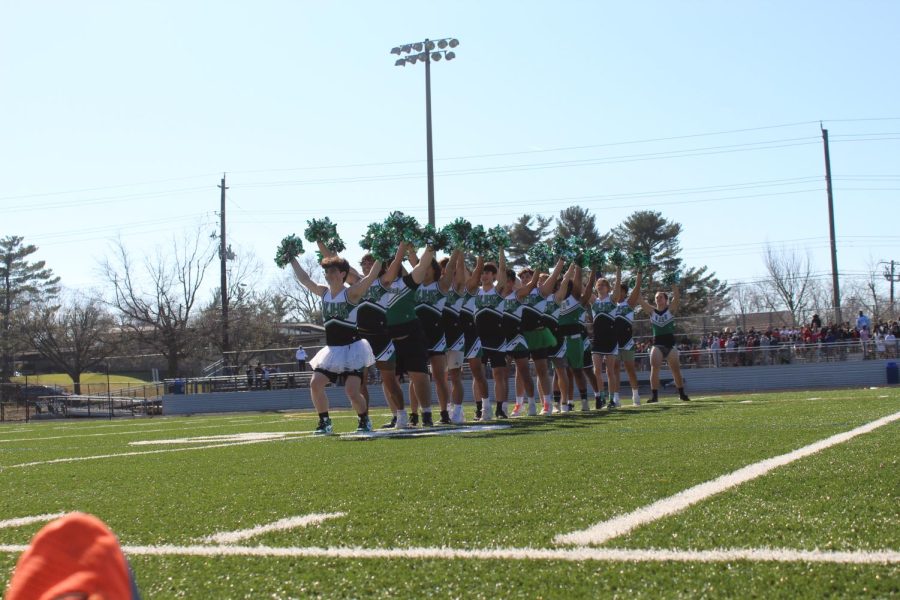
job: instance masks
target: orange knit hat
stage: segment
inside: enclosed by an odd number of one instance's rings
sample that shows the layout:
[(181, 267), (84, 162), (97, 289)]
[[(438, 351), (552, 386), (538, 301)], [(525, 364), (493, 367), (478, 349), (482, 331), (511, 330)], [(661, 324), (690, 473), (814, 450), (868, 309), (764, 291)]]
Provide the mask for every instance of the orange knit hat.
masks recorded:
[(77, 598), (87, 600), (136, 600), (137, 596), (129, 567), (116, 537), (102, 521), (88, 514), (73, 512), (48, 524), (35, 535), (29, 548), (20, 556), (6, 594), (6, 600), (66, 600)]

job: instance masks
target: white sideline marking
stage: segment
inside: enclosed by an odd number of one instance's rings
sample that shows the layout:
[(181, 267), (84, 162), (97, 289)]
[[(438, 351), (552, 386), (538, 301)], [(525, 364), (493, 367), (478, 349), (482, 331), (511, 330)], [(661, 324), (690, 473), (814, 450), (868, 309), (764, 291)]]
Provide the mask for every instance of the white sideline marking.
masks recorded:
[(212, 442), (221, 443), (253, 441), (273, 441), (290, 437), (307, 436), (314, 434), (310, 431), (296, 432), (288, 431), (290, 432), (253, 432), (182, 438), (135, 441), (129, 443), (130, 446), (157, 445), (207, 444)]
[(788, 453), (752, 464), (707, 482), (694, 486), (667, 498), (662, 499), (637, 510), (594, 525), (587, 529), (556, 536), (554, 542), (559, 544), (589, 545), (602, 543), (625, 534), (642, 525), (649, 523), (678, 512), (709, 497), (761, 476), (776, 468), (806, 457), (900, 419), (900, 411), (846, 432), (840, 433)]
[(102, 459), (165, 453), (190, 451), (237, 446), (277, 441), (291, 441), (309, 439), (313, 439), (310, 437), (298, 437), (270, 439), (251, 440), (240, 442), (224, 443), (201, 446), (191, 446), (191, 447), (129, 452), (79, 457), (62, 458), (49, 460), (15, 464), (6, 466), (0, 466), (0, 473), (5, 469), (21, 468), (44, 465), (86, 461)]
[(279, 531), (315, 525), (330, 519), (343, 517), (346, 513), (340, 512), (334, 513), (314, 513), (306, 515), (286, 518), (267, 524), (254, 527), (249, 529), (219, 533), (203, 538), (203, 541), (218, 544), (233, 544), (242, 540), (273, 531)]
[(340, 439), (349, 439), (353, 440), (382, 438), (389, 437), (396, 438), (423, 437), (447, 435), (460, 434), (509, 429), (512, 425), (502, 424), (494, 425), (477, 425), (458, 427), (438, 427), (426, 429), (407, 429), (377, 430), (370, 433), (357, 433), (353, 432), (340, 434)]
[[(339, 547), (322, 548), (314, 547), (232, 546), (228, 545), (210, 546), (199, 545), (191, 546), (162, 545), (158, 546), (123, 546), (125, 555), (164, 556), (201, 556), (206, 557), (229, 556), (331, 558), (366, 559), (485, 559), (562, 561), (575, 562), (598, 561), (647, 562), (727, 562), (738, 561), (791, 563), (894, 564), (900, 563), (900, 552), (890, 550), (866, 552), (842, 552), (760, 548), (703, 550), (629, 549), (594, 548), (584, 547), (565, 549), (513, 548), (478, 549), (457, 549), (445, 547), (381, 548)], [(0, 553), (20, 553), (28, 549), (27, 545), (0, 545)]]
[(50, 521), (66, 515), (68, 513), (62, 512), (60, 513), (51, 513), (33, 516), (23, 517), (0, 521), (0, 529), (9, 528), (13, 528), (27, 525), (35, 523)]
[[(0, 439), (0, 443), (11, 443), (23, 441), (37, 441), (86, 437), (100, 437), (139, 434), (154, 432), (170, 432), (186, 430), (191, 430), (217, 428), (227, 428), (232, 426), (225, 424), (218, 424), (214, 425), (203, 425), (197, 426), (191, 425), (185, 426), (154, 429), (148, 429), (82, 434), (47, 436), (42, 436), (26, 438), (18, 438)], [(266, 421), (255, 423), (260, 425), (267, 424), (279, 424), (284, 422), (278, 419), (277, 421)]]

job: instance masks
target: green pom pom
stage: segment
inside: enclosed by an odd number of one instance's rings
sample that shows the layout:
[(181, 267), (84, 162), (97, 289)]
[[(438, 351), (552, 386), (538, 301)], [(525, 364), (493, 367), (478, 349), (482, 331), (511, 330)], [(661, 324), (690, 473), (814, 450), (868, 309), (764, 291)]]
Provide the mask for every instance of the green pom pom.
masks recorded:
[(359, 245), (373, 255), (376, 260), (380, 260), (384, 262), (392, 260), (397, 247), (399, 243), (393, 234), (392, 230), (388, 229), (383, 223), (371, 223), (368, 227), (365, 235), (360, 241)]
[(547, 272), (550, 266), (554, 261), (554, 254), (550, 245), (546, 242), (538, 242), (531, 247), (527, 254), (528, 262), (532, 268), (539, 272)]
[(400, 211), (393, 211), (384, 222), (384, 226), (400, 241), (414, 243), (421, 238), (421, 229), (418, 222), (414, 217), (406, 215)]
[[(345, 245), (338, 234), (335, 223), (331, 222), (329, 218), (319, 219), (307, 220), (308, 226), (304, 233), (304, 237), (310, 242), (314, 243), (318, 242), (322, 242), (325, 247), (336, 254), (340, 253), (346, 249)], [(316, 254), (320, 261), (323, 258), (321, 252), (317, 251)]]
[(488, 244), (487, 233), (482, 225), (477, 225), (472, 227), (467, 238), (466, 247), (476, 255), (488, 257), (488, 256), (492, 250), (491, 246)]
[(582, 266), (601, 270), (606, 260), (605, 252), (600, 248), (587, 248), (582, 256)]
[(663, 280), (664, 285), (671, 286), (679, 284), (681, 280), (682, 276), (679, 270), (676, 270), (669, 273), (667, 273)]
[(461, 216), (443, 228), (449, 237), (449, 243), (454, 248), (467, 248), (468, 239), (472, 229), (472, 224)]
[(487, 231), (487, 243), (495, 254), (499, 248), (509, 248), (511, 242), (510, 237), (506, 229), (502, 226), (499, 225), (492, 228)]
[(649, 267), (651, 263), (649, 255), (639, 252), (635, 252), (630, 256), (627, 267), (634, 271), (642, 271)]
[(435, 252), (444, 250), (448, 248), (450, 244), (450, 238), (446, 228), (438, 229), (428, 223), (421, 231), (418, 239), (414, 243), (419, 247), (430, 246)]
[(612, 251), (608, 258), (609, 262), (616, 267), (621, 267), (625, 265), (626, 261), (626, 257), (624, 253), (620, 248), (616, 247)]
[(282, 240), (276, 252), (275, 262), (278, 267), (282, 268), (289, 264), (291, 260), (304, 253), (303, 243), (301, 239), (295, 235), (291, 234)]

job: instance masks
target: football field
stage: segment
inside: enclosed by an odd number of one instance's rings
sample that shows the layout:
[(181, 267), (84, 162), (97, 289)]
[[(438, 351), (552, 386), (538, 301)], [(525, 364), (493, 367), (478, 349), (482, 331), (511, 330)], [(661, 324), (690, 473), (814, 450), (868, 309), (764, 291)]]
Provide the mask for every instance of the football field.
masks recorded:
[[(313, 437), (317, 417), (309, 413), (274, 413), (100, 421), (63, 421), (0, 425), (0, 590), (5, 588), (18, 556), (37, 530), (57, 514), (78, 510), (99, 516), (117, 533), (132, 564), (143, 598), (437, 597), (442, 598), (896, 597), (900, 592), (900, 388), (698, 397), (688, 404), (666, 397), (656, 405), (506, 420), (457, 428), (421, 429), (356, 437), (354, 414), (334, 411), (335, 436)], [(383, 411), (372, 414), (376, 427), (389, 417)]]

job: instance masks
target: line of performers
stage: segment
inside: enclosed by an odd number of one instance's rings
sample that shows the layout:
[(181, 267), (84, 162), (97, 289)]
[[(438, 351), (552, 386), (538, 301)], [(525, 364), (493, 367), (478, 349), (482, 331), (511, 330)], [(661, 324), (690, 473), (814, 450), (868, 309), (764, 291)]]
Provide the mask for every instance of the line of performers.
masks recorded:
[[(460, 249), (439, 261), (429, 246), (420, 254), (408, 243), (401, 243), (389, 265), (367, 254), (361, 261), (361, 273), (319, 243), (325, 284), (314, 283), (295, 257), (290, 262), (299, 282), (321, 298), (327, 345), (309, 361), (314, 371), (310, 384), (311, 397), (319, 418), (316, 434), (333, 433), (325, 389), (329, 382), (342, 386), (359, 417), (357, 433), (373, 431), (368, 411), (367, 368), (377, 367), (393, 418), (383, 428), (404, 428), (418, 426), (435, 426), (432, 410), (432, 380), (440, 409), (438, 425), (464, 424), (462, 365), (467, 363), (471, 372), (476, 421), (569, 412), (575, 409), (575, 392), (579, 393), (582, 411), (589, 411), (588, 383), (594, 391), (595, 409), (620, 407), (620, 361), (629, 377), (634, 405), (640, 405), (631, 329), (637, 305), (650, 316), (654, 344), (651, 351), (651, 403), (658, 401), (660, 371), (664, 362), (669, 365), (681, 400), (686, 401), (674, 335), (679, 289), (656, 292), (653, 306), (641, 297), (642, 273), (636, 273), (632, 290), (622, 279), (621, 267), (616, 269), (614, 284), (593, 269), (584, 274), (579, 264), (566, 265), (561, 258), (550, 272), (526, 267), (517, 273), (507, 267), (503, 249), (498, 249), (498, 262), (487, 262), (480, 255), (470, 271)], [(515, 403), (507, 416), (509, 365), (515, 363)], [(408, 376), (410, 410), (408, 414), (399, 375)], [(493, 398), (489, 392), (486, 371), (492, 370)], [(604, 388), (602, 373), (605, 364), (608, 392)]]

